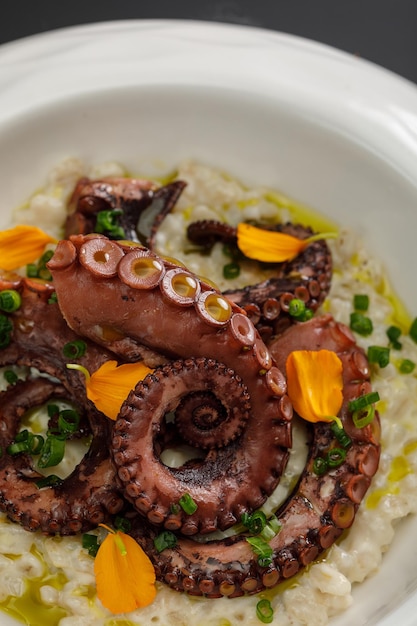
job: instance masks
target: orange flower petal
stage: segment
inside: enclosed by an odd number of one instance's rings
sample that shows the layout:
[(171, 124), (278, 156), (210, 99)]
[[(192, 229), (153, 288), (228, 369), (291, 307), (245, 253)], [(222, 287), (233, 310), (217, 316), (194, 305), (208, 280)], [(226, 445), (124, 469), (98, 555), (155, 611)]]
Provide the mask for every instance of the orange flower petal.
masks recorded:
[(43, 254), (45, 247), (48, 243), (56, 243), (57, 240), (35, 226), (19, 225), (8, 230), (0, 231), (0, 267), (7, 271), (14, 270), (37, 260)]
[(290, 353), (286, 363), (288, 394), (295, 410), (302, 418), (310, 422), (329, 421), (334, 421), (342, 405), (343, 397), (342, 391), (343, 387), (342, 373), (343, 369), (342, 362), (335, 352), (327, 350), (312, 351), (303, 350)]
[(121, 406), (131, 390), (134, 389), (137, 383), (153, 370), (141, 363), (124, 364), (119, 366), (116, 361), (111, 360), (106, 362), (87, 379), (86, 386), (87, 396), (96, 406), (101, 411), (111, 419), (115, 420), (120, 410)]
[(308, 244), (309, 240), (303, 240), (287, 234), (276, 231), (271, 231), (256, 227), (246, 223), (239, 223), (237, 229), (237, 245), (246, 257), (267, 262), (282, 262), (290, 260), (296, 257)]
[(114, 614), (127, 613), (139, 608), (144, 607), (153, 602), (156, 594), (155, 579), (155, 571), (150, 559), (134, 539), (128, 535), (120, 531), (115, 532), (111, 531), (101, 544), (95, 558), (94, 567), (96, 581), (97, 595), (102, 604)]

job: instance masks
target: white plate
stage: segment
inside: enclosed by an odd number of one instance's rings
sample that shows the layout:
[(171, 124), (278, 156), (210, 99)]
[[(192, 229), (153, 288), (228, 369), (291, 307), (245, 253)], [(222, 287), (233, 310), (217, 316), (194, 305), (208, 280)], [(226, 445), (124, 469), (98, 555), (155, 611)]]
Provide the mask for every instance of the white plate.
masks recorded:
[[(0, 48), (0, 182), (1, 194), (0, 227), (6, 223), (9, 211), (39, 185), (52, 165), (69, 154), (93, 161), (119, 160), (133, 169), (151, 173), (171, 169), (181, 159), (189, 156), (224, 169), (246, 181), (276, 187), (362, 233), (373, 252), (385, 259), (391, 280), (413, 313), (417, 313), (417, 289), (412, 288), (417, 260), (417, 90), (414, 85), (369, 63), (327, 47), (294, 37), (255, 28), (208, 23), (164, 21), (124, 21), (65, 29), (7, 44)], [(417, 600), (417, 520), (411, 517), (402, 524), (378, 574), (355, 589), (353, 607), (332, 622), (335, 626), (415, 624), (413, 605)], [(16, 624), (0, 613), (0, 624)]]

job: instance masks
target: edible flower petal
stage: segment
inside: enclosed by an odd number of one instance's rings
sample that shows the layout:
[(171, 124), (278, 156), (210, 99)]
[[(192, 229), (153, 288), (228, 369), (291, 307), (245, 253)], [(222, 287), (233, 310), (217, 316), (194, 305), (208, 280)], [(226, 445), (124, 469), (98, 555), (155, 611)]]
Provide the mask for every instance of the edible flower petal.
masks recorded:
[(139, 608), (144, 607), (152, 603), (156, 595), (155, 578), (155, 570), (149, 558), (136, 541), (130, 536), (120, 531), (115, 531), (105, 526), (109, 533), (99, 547), (94, 563), (94, 570), (96, 581), (97, 595), (103, 605), (114, 614), (127, 613)]
[(278, 263), (292, 260), (299, 254), (312, 242), (318, 240), (336, 236), (336, 233), (321, 233), (305, 239), (301, 239), (285, 233), (260, 228), (244, 222), (238, 224), (237, 229), (237, 246), (246, 257), (260, 261), (274, 263)]
[(0, 231), (0, 267), (7, 271), (15, 270), (37, 260), (43, 253), (46, 245), (50, 243), (57, 243), (57, 240), (35, 226), (19, 225), (10, 229)]
[(102, 366), (87, 378), (86, 386), (87, 396), (95, 405), (102, 412), (111, 419), (116, 420), (117, 416), (120, 411), (121, 406), (131, 390), (134, 389), (137, 383), (153, 370), (141, 363), (125, 364), (118, 366), (117, 361), (110, 360), (105, 362)]
[(343, 399), (343, 393), (342, 362), (334, 351), (324, 350), (312, 351), (305, 350), (290, 352), (286, 364), (288, 394), (295, 410), (303, 419), (313, 423), (322, 421), (327, 422), (336, 421), (341, 427), (341, 422), (337, 415), (342, 405)]

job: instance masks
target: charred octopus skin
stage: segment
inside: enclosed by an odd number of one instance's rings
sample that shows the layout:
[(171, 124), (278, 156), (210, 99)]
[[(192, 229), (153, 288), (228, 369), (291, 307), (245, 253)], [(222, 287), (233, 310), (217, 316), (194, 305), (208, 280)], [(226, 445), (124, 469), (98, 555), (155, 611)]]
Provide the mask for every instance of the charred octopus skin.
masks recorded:
[[(0, 350), (0, 366), (18, 365), (27, 368), (35, 368), (42, 376), (29, 374), (26, 380), (22, 380), (10, 386), (0, 394), (0, 443), (3, 453), (0, 458), (0, 507), (11, 519), (30, 531), (39, 530), (46, 534), (74, 534), (94, 527), (122, 509), (124, 502), (116, 487), (114, 469), (108, 452), (111, 432), (110, 421), (87, 400), (83, 375), (65, 368), (70, 359), (64, 356), (63, 348), (66, 344), (79, 339), (68, 327), (62, 317), (57, 304), (51, 301), (54, 291), (51, 284), (14, 275), (1, 275), (0, 280), (0, 290), (13, 288), (20, 293), (22, 302), (20, 309), (8, 315), (11, 329), (10, 344)], [(37, 482), (44, 477), (35, 467), (33, 457), (28, 454), (9, 454), (7, 450), (21, 428), (21, 419), (25, 412), (49, 402), (55, 402), (60, 400), (70, 401), (81, 415), (84, 422), (84, 428), (92, 435), (92, 442), (86, 455), (67, 478), (57, 485), (38, 488)], [(109, 358), (109, 352), (87, 341), (86, 355), (76, 361), (92, 372)]]
[[(165, 217), (172, 210), (186, 184), (181, 181), (175, 181), (163, 186), (159, 186), (148, 180), (123, 177), (108, 177), (92, 180), (86, 177), (79, 180), (73, 192), (68, 205), (68, 215), (65, 226), (65, 237), (76, 234), (87, 234), (91, 232), (100, 232), (106, 234), (113, 239), (124, 239), (139, 242), (152, 249), (157, 229)], [(98, 217), (102, 212), (107, 212), (108, 219), (106, 228), (105, 223), (101, 223)]]
[(358, 508), (365, 495), (378, 466), (380, 454), (380, 426), (377, 414), (372, 424), (360, 429), (355, 427), (348, 407), (349, 401), (370, 391), (369, 366), (363, 350), (357, 346), (349, 329), (327, 315), (293, 326), (271, 345), (271, 351), (278, 365), (284, 370), (287, 356), (295, 349), (319, 350), (324, 349), (335, 351), (343, 363), (343, 404), (339, 414), (345, 431), (352, 440), (343, 463), (320, 476), (314, 472), (314, 459), (339, 445), (329, 424), (324, 422), (313, 425), (307, 462), (298, 484), (288, 499), (275, 513), (282, 528), (269, 543), (273, 551), (271, 564), (263, 567), (246, 539), (247, 534), (240, 534), (221, 540), (197, 541), (190, 537), (178, 536), (176, 545), (159, 553), (155, 549), (153, 540), (160, 530), (144, 523), (142, 519), (136, 518), (131, 533), (152, 559), (158, 578), (176, 590), (210, 598), (235, 597), (258, 592), (287, 580), (313, 561), (337, 539), (353, 522)]
[[(300, 300), (315, 313), (328, 294), (330, 289), (332, 274), (332, 260), (330, 251), (325, 240), (312, 241), (294, 260), (274, 264), (274, 276), (260, 283), (239, 289), (224, 290), (224, 295), (243, 308), (255, 325), (265, 341), (282, 332), (291, 325), (292, 320), (288, 312), (291, 300), (295, 298)], [(208, 220), (190, 223), (187, 233), (189, 239), (208, 251), (218, 240), (232, 246), (237, 247), (237, 230), (228, 224)], [(302, 239), (310, 237), (313, 233), (312, 229), (288, 223), (275, 226), (274, 230)], [(262, 226), (270, 230), (272, 226)]]
[[(292, 441), (291, 430), (292, 406), (287, 395), (284, 376), (274, 363), (267, 348), (247, 316), (217, 290), (184, 268), (160, 257), (142, 246), (113, 242), (103, 236), (74, 236), (59, 243), (48, 266), (52, 274), (60, 308), (68, 324), (75, 332), (123, 355), (123, 339), (162, 353), (173, 361), (158, 368), (136, 387), (127, 400), (114, 427), (112, 454), (124, 495), (149, 521), (190, 535), (229, 527), (241, 518), (242, 513), (258, 508), (275, 488), (285, 466)], [(176, 469), (166, 467), (159, 457), (158, 450), (169, 426), (167, 415), (174, 413), (181, 432), (191, 430), (182, 423), (190, 409), (192, 413), (191, 444), (205, 450), (202, 458)], [(190, 517), (179, 507), (172, 508), (184, 494), (190, 495), (198, 507)]]

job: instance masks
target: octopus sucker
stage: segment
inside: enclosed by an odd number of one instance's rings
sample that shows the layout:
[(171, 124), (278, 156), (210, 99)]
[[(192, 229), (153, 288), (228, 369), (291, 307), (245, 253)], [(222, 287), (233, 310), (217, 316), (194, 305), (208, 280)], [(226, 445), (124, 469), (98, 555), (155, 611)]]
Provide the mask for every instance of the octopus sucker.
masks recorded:
[[(209, 488), (204, 478), (204, 490), (197, 499), (201, 504), (200, 511), (195, 518), (184, 521), (188, 534), (198, 532), (204, 519), (204, 527), (223, 528), (234, 524), (243, 511), (259, 507), (276, 486), (288, 457), (288, 449), (291, 445), (291, 406), (284, 386), (275, 382), (280, 375), (265, 377), (273, 365), (268, 349), (243, 311), (220, 293), (187, 271), (145, 249), (131, 248), (112, 242), (124, 253), (117, 266), (117, 275), (104, 269), (101, 274), (96, 271), (95, 260), (90, 266), (83, 254), (84, 247), (95, 239), (79, 235), (59, 244), (49, 264), (62, 313), (69, 326), (77, 333), (114, 350), (96, 330), (104, 326), (172, 359), (155, 375), (148, 376), (135, 390), (137, 398), (130, 396), (118, 419), (124, 420), (122, 446), (118, 436), (113, 445), (113, 456), (125, 493), (141, 512), (161, 522), (166, 519), (169, 505), (177, 501), (183, 492), (193, 491), (193, 483), (201, 484), (204, 473), (189, 466), (175, 472), (166, 470), (154, 454), (154, 433), (161, 431), (163, 415), (177, 406), (177, 399), (184, 404), (193, 392), (226, 390), (216, 397), (238, 427), (229, 434), (218, 428), (218, 445), (214, 435), (207, 458), (208, 476), (216, 477), (215, 486)], [(136, 285), (136, 274), (133, 261), (139, 257), (157, 261), (159, 279), (148, 284)], [(235, 409), (228, 398), (228, 387), (240, 389), (241, 382), (247, 391)], [(167, 289), (163, 277), (178, 273), (188, 278), (181, 281), (181, 288)], [(200, 405), (194, 408), (194, 416), (206, 410), (207, 396)], [(142, 449), (140, 438), (147, 432), (148, 448)], [(160, 480), (158, 489), (151, 481), (165, 471), (164, 478)], [(76, 258), (67, 253), (68, 246), (76, 248)], [(145, 493), (138, 499), (131, 495), (142, 488)], [(171, 488), (162, 495), (163, 480)], [(248, 487), (244, 495), (238, 487), (246, 483)], [(78, 293), (77, 301), (70, 295), (73, 289)], [(83, 316), (79, 315), (80, 303), (84, 303)], [(217, 379), (216, 385), (209, 380), (214, 375)], [(197, 435), (202, 439), (205, 427)], [(120, 434), (120, 426), (116, 421), (116, 430)], [(138, 415), (130, 415), (133, 407)], [(210, 411), (216, 402), (210, 401)]]

